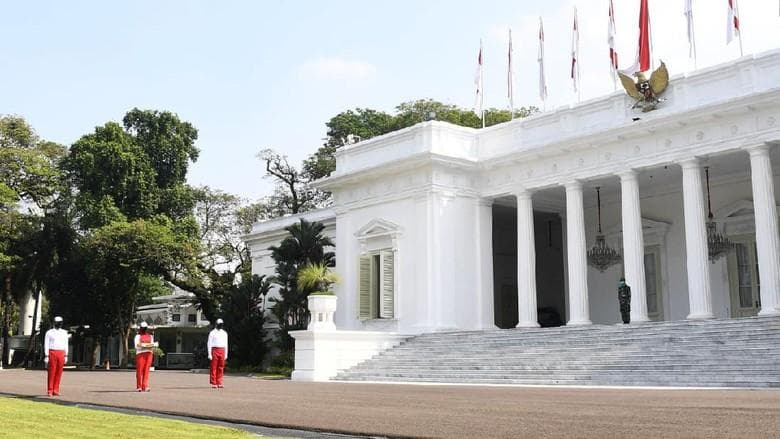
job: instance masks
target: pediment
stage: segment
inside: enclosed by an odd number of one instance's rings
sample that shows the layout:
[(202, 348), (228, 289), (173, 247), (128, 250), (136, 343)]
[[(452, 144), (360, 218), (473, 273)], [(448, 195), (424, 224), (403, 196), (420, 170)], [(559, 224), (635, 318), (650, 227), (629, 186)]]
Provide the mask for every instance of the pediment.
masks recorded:
[(396, 235), (402, 231), (401, 227), (389, 221), (377, 218), (370, 221), (356, 232), (355, 235), (358, 239), (366, 239), (376, 237)]

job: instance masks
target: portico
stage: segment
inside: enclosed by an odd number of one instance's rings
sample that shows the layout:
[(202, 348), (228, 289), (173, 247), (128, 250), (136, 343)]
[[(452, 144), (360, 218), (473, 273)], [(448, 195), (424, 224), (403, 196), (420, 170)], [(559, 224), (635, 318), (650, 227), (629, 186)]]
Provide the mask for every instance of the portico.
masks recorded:
[[(477, 131), (433, 120), (339, 149), (336, 172), (318, 184), (333, 193), (337, 268), (342, 281), (337, 287), (339, 305), (335, 318), (337, 328), (411, 334), (437, 331), (563, 325), (613, 324), (618, 322), (617, 280), (623, 275), (632, 291), (631, 322), (780, 315), (780, 240), (775, 189), (780, 169), (780, 51), (773, 51), (671, 79), (664, 103), (656, 111), (637, 113), (622, 92)], [(600, 219), (606, 243), (620, 253), (622, 261), (602, 272), (588, 265), (587, 252), (594, 244)], [(712, 262), (709, 257), (707, 224), (710, 206), (717, 231), (734, 242), (733, 250)], [(371, 297), (382, 302), (381, 312), (370, 312), (372, 306)], [(711, 175), (709, 200), (703, 169)], [(601, 194), (601, 211), (597, 210), (596, 187)]]

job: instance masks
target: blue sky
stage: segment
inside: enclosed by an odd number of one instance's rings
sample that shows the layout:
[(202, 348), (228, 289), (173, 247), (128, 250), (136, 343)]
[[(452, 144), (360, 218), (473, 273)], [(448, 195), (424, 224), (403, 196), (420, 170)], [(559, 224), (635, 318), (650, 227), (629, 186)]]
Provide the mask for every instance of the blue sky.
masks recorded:
[[(513, 28), (516, 70), (516, 104), (541, 106), (538, 96), (537, 44), (538, 16), (545, 18), (548, 109), (577, 102), (568, 77), (572, 8), (576, 3), (579, 13), (583, 101), (613, 91), (608, 72), (606, 37), (607, 0), (489, 1), (400, 0), (391, 2), (334, 0), (324, 1), (93, 1), (5, 1), (0, 8), (0, 114), (23, 115), (44, 138), (68, 144), (109, 120), (118, 120), (132, 107), (173, 111), (199, 129), (200, 160), (193, 166), (189, 180), (255, 199), (271, 190), (255, 153), (268, 147), (284, 152), (296, 163), (318, 148), (325, 133), (324, 122), (345, 108), (368, 107), (391, 111), (399, 102), (417, 98), (432, 98), (470, 108), (473, 104), (475, 61), (480, 38), (485, 42), (485, 106), (506, 107), (506, 32)], [(666, 61), (673, 75), (690, 71), (682, 0), (650, 0), (655, 58)], [(725, 46), (726, 0), (694, 0), (699, 69), (739, 57), (738, 45)], [(745, 54), (780, 48), (780, 22), (777, 0), (740, 0)], [(638, 0), (616, 0), (618, 52), (625, 61), (635, 53)]]

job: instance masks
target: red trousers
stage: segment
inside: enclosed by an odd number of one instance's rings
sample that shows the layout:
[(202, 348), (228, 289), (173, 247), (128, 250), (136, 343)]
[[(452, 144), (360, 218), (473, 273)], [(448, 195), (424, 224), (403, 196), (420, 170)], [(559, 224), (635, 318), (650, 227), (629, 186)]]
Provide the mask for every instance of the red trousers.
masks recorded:
[(52, 394), (59, 394), (61, 377), (63, 372), (65, 359), (65, 354), (64, 350), (49, 350), (49, 358), (47, 380), (47, 393)]
[(153, 356), (152, 352), (143, 352), (136, 355), (136, 373), (137, 389), (147, 390), (148, 388), (150, 368), (153, 361)]
[(212, 358), (210, 364), (210, 385), (222, 385), (223, 381), (223, 377), (225, 364), (225, 348), (213, 347), (211, 354)]

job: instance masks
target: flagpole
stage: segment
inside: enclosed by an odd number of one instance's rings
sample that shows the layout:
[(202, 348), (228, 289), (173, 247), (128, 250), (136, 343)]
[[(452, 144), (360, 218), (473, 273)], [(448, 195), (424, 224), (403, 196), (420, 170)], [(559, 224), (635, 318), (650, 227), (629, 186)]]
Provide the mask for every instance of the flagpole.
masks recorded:
[[(743, 51), (743, 47), (741, 35), (741, 24), (738, 29), (738, 35), (740, 51), (740, 57), (743, 57), (744, 55)], [(737, 17), (739, 17), (739, 13), (737, 0), (734, 0), (735, 12)]]

